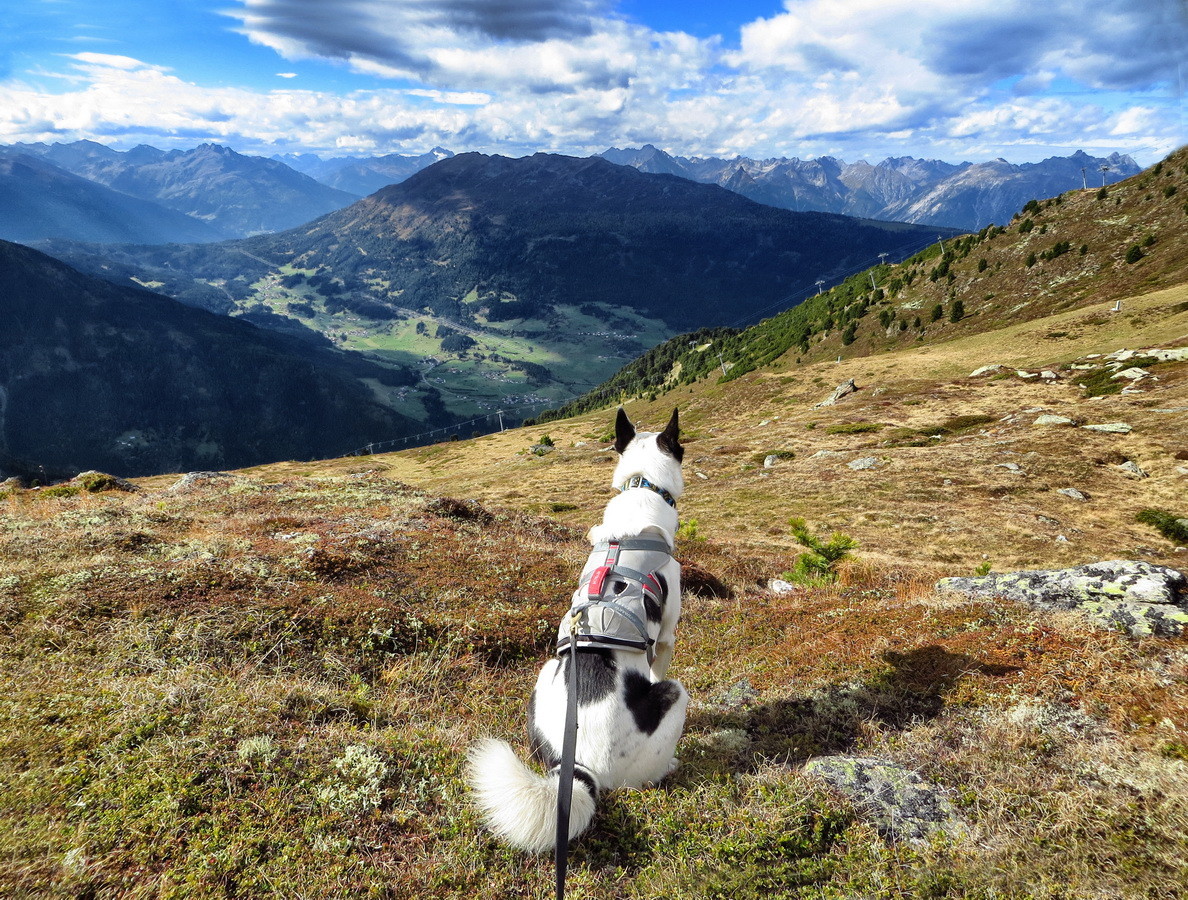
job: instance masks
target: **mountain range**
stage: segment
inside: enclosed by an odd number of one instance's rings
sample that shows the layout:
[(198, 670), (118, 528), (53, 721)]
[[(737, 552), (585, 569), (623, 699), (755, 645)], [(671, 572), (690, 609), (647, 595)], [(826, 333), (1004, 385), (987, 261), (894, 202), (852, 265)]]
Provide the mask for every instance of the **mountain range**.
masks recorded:
[(519, 159), (466, 153), (447, 158), (350, 206), (289, 231), (217, 244), (157, 246), (43, 244), (44, 249), (95, 276), (145, 285), (211, 311), (247, 316), (260, 325), (297, 334), (329, 336), (339, 347), (358, 350), (427, 375), (416, 392), (388, 396), (396, 408), (424, 421), (440, 402), (459, 419), (472, 419), (508, 407), (538, 406), (582, 393), (658, 342), (690, 327), (753, 321), (885, 256), (898, 260), (937, 238), (937, 230), (819, 213), (798, 213), (761, 205), (722, 188), (618, 166), (602, 159), (539, 154)]
[(135, 286), (119, 286), (85, 275), (46, 255), (16, 243), (0, 241), (0, 390), (0, 470), (47, 479), (97, 467), (123, 475), (242, 466), (285, 458), (307, 459), (348, 452), (379, 434), (411, 433), (413, 422), (377, 402), (370, 384), (412, 384), (415, 374), (254, 326), (247, 322), (195, 309)]
[[(64, 171), (115, 191), (184, 215), (207, 226), (205, 237), (186, 236), (177, 229), (163, 228), (152, 243), (230, 238), (290, 228), (351, 203), (359, 196), (330, 187), (275, 160), (245, 155), (215, 144), (204, 144), (190, 150), (164, 151), (145, 145), (121, 152), (90, 140), (63, 144), (15, 144), (0, 151), (31, 156)], [(112, 240), (88, 235), (91, 220), (85, 216), (75, 223), (73, 232), (62, 230), (39, 233), (38, 238), (65, 238), (79, 240)], [(47, 192), (47, 202), (54, 202), (62, 179), (52, 180), (43, 171), (41, 188)], [(10, 239), (11, 230), (3, 230), (0, 236)]]
[(117, 242), (210, 241), (223, 236), (207, 223), (155, 203), (125, 194), (70, 172), (29, 154), (0, 149), (0, 238), (26, 243), (53, 237), (100, 242)]
[[(189, 150), (164, 151), (145, 145), (121, 152), (90, 140), (68, 143), (0, 146), (0, 157), (30, 156), (44, 163), (36, 176), (24, 169), (0, 175), (0, 189), (10, 196), (42, 196), (46, 207), (59, 213), (0, 213), (0, 238), (25, 241), (56, 238), (109, 242), (127, 240), (162, 243), (242, 237), (292, 228), (407, 178), (455, 154), (439, 146), (423, 154), (322, 158), (314, 154), (284, 154), (265, 159), (208, 143)], [(991, 223), (1002, 224), (1027, 201), (1102, 182), (1111, 184), (1140, 170), (1129, 156), (1092, 157), (1082, 152), (1017, 166), (1002, 159), (958, 164), (905, 157), (887, 159), (875, 165), (824, 157), (817, 159), (686, 158), (647, 145), (636, 149), (609, 149), (600, 156), (617, 164), (721, 186), (758, 202), (796, 211), (823, 211), (868, 218), (977, 230)], [(187, 216), (181, 220), (165, 218), (159, 210), (129, 208), (128, 196)], [(67, 173), (120, 193), (116, 198), (91, 188), (88, 195)]]
[(862, 161), (849, 163), (830, 157), (811, 159), (688, 158), (670, 155), (650, 144), (638, 149), (609, 149), (601, 155), (610, 161), (649, 172), (676, 175), (704, 183), (715, 183), (762, 203), (788, 209), (826, 211), (885, 220), (951, 227), (974, 232), (990, 224), (1003, 224), (1029, 200), (1053, 196), (1067, 190), (1103, 183), (1114, 183), (1141, 171), (1130, 157), (1115, 153), (1105, 158), (1091, 157), (1080, 150), (1068, 157), (1053, 157), (1038, 163), (1014, 164), (998, 159), (980, 163), (950, 163), (906, 157), (887, 159), (875, 165)]
[(339, 157), (324, 159), (314, 154), (294, 154), (276, 155), (271, 158), (330, 186), (360, 196), (366, 196), (388, 185), (401, 182), (422, 169), (455, 155), (451, 151), (436, 147), (426, 153), (415, 155), (390, 154), (371, 158)]

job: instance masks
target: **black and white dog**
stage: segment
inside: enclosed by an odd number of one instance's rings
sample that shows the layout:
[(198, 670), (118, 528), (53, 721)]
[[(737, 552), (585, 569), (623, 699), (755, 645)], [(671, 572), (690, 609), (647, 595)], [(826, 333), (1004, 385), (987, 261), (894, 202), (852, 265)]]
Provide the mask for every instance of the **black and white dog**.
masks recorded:
[[(543, 666), (529, 704), (528, 731), (532, 754), (549, 771), (542, 777), (519, 760), (508, 743), (490, 738), (480, 742), (470, 752), (468, 779), (489, 828), (509, 845), (538, 853), (555, 846), (559, 777), (572, 653), (562, 651), (575, 639), (578, 677), (578, 723), (570, 831), (571, 839), (586, 829), (593, 817), (599, 791), (656, 783), (676, 768), (675, 747), (684, 727), (688, 695), (678, 680), (664, 680), (672, 655), (680, 608), (680, 566), (672, 556), (678, 519), (675, 503), (683, 489), (677, 410), (662, 433), (637, 432), (621, 408), (617, 416), (615, 449), (621, 454), (612, 481), (621, 492), (608, 503), (601, 523), (588, 532), (594, 548), (559, 634), (559, 656)], [(580, 619), (583, 627), (566, 628)]]

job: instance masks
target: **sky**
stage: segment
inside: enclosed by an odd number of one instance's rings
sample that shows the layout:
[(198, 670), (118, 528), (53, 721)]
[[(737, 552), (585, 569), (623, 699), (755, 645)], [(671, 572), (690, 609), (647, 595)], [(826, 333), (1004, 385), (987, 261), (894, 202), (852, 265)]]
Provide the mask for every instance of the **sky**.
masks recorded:
[(653, 145), (682, 156), (776, 158), (834, 156), (848, 161), (903, 156), (974, 162), (1000, 157), (1019, 164), (1083, 150), (1094, 155), (1126, 152), (1147, 166), (1187, 141), (1184, 88), (1188, 73), (1188, 0), (450, 0), (0, 0), (0, 144), (94, 140), (122, 150), (144, 143), (168, 150), (213, 141), (252, 154), (315, 153), (323, 157), (422, 153), (435, 147), (518, 156), (540, 151), (588, 155), (613, 147)]

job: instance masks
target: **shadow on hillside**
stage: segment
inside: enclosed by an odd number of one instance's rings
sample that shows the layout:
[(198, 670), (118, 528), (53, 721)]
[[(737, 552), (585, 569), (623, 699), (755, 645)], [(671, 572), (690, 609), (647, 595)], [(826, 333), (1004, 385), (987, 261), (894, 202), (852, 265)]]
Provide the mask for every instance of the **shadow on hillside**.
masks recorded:
[(966, 676), (1001, 677), (1019, 670), (1015, 667), (985, 664), (938, 646), (926, 646), (906, 653), (888, 652), (882, 657), (889, 667), (869, 679), (833, 685), (804, 695), (739, 710), (713, 710), (689, 716), (687, 731), (725, 732), (735, 737), (714, 745), (701, 758), (688, 760), (690, 768), (745, 770), (770, 762), (798, 765), (813, 757), (848, 753), (856, 747), (864, 728), (871, 726), (901, 731), (936, 718), (944, 708), (945, 698)]

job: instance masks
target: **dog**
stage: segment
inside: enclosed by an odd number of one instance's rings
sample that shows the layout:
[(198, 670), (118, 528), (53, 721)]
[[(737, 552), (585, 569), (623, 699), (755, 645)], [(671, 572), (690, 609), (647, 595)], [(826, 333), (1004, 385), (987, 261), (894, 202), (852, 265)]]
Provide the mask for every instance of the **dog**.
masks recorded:
[[(617, 414), (614, 448), (620, 455), (611, 483), (621, 491), (607, 504), (601, 521), (587, 535), (594, 548), (559, 634), (558, 656), (543, 665), (528, 705), (528, 737), (532, 755), (547, 771), (541, 776), (521, 761), (507, 741), (483, 739), (469, 753), (468, 782), (488, 828), (506, 843), (531, 853), (553, 848), (556, 837), (559, 778), (571, 663), (575, 656), (578, 675), (578, 724), (569, 834), (574, 839), (591, 824), (600, 792), (655, 784), (676, 769), (675, 747), (684, 727), (688, 694), (679, 681), (664, 678), (672, 658), (681, 605), (680, 566), (672, 556), (678, 519), (675, 503), (683, 491), (682, 460), (677, 409), (663, 432), (637, 432), (621, 407)], [(588, 614), (599, 634), (566, 633), (566, 623), (596, 594), (613, 602), (643, 593), (645, 614), (634, 622), (597, 602)], [(633, 566), (646, 560), (647, 573)], [(567, 652), (570, 641), (576, 642), (576, 653)]]

